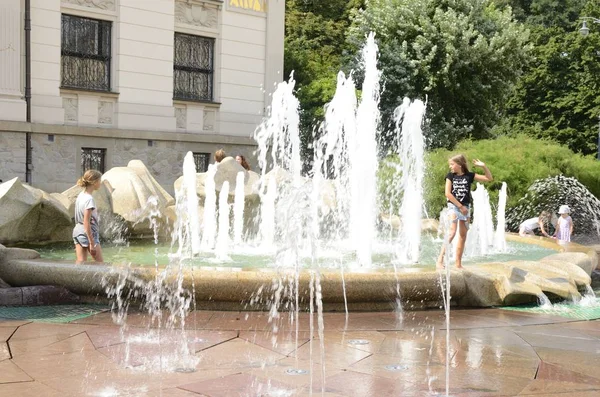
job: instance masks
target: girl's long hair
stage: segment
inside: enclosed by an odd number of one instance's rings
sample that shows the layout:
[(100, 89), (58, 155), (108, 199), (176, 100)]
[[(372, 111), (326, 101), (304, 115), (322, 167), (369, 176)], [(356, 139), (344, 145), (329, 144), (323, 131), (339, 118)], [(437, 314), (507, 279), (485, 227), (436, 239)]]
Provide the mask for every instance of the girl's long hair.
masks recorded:
[(464, 173), (468, 173), (469, 171), (467, 161), (464, 155), (463, 154), (459, 154), (450, 158), (449, 160), (461, 166), (462, 172)]
[(91, 169), (86, 171), (82, 177), (77, 181), (77, 185), (85, 189), (85, 188), (92, 185), (102, 178), (102, 173), (96, 170)]

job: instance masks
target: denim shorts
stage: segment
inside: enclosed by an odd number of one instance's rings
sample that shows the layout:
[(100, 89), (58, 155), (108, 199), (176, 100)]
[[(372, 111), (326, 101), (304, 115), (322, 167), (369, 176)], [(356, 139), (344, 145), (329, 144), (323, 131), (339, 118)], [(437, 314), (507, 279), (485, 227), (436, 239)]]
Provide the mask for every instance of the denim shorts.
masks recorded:
[(454, 221), (452, 222), (461, 221), (468, 221), (470, 217), (470, 205), (465, 205), (468, 211), (467, 210), (467, 215), (463, 215), (457, 206), (456, 207), (453, 203), (449, 203), (448, 202), (447, 207), (449, 211), (449, 214), (456, 214), (456, 218), (452, 220)]
[[(86, 234), (77, 234), (79, 235), (73, 237), (74, 244), (78, 244), (85, 248), (89, 247), (89, 242), (88, 238)], [(95, 245), (98, 245), (100, 242), (99, 237), (99, 233), (95, 232), (92, 232), (92, 236), (94, 240)]]

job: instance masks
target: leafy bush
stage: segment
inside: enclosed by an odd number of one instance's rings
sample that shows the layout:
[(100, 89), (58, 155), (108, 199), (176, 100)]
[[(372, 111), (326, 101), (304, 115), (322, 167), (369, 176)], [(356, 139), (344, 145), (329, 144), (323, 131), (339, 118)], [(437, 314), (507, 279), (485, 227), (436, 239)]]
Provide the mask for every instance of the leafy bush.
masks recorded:
[[(549, 141), (536, 139), (523, 135), (518, 135), (511, 137), (504, 136), (493, 140), (461, 141), (453, 151), (439, 149), (426, 154), (425, 198), (426, 209), (430, 217), (435, 217), (445, 205), (444, 188), (444, 179), (448, 171), (448, 158), (457, 153), (463, 153), (469, 162), (476, 158), (484, 161), (494, 176), (494, 181), (486, 184), (492, 203), (497, 201), (502, 182), (506, 182), (508, 186), (508, 209), (516, 206), (520, 198), (524, 197), (528, 189), (534, 181), (552, 176), (561, 175), (576, 177), (595, 197), (600, 197), (600, 162), (591, 157), (587, 157), (575, 154), (568, 148)], [(389, 193), (390, 186), (395, 186), (394, 180), (386, 179), (397, 176), (391, 165), (398, 158), (388, 158), (382, 165), (379, 175), (385, 180), (380, 181), (380, 194)], [(480, 169), (470, 167), (476, 172), (481, 173)], [(381, 199), (382, 205), (390, 201)]]

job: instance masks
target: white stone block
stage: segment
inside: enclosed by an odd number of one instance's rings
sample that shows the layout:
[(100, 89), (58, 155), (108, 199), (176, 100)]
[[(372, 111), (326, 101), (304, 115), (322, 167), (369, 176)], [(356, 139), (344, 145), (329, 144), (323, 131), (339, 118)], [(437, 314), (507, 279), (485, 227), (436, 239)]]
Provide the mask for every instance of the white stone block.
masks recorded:
[(247, 71), (257, 73), (264, 73), (265, 69), (265, 63), (264, 59), (256, 59), (246, 58), (239, 56), (223, 54), (221, 56), (221, 66), (228, 69), (239, 70)]
[(238, 70), (229, 69), (223, 68), (220, 72), (220, 83), (236, 84), (249, 86), (252, 87), (262, 87), (264, 84), (264, 73), (257, 73)]
[[(147, 43), (153, 43), (170, 46), (173, 46), (174, 42), (174, 36), (173, 31), (169, 31), (161, 29), (157, 29), (143, 26), (134, 25), (123, 23), (119, 23), (119, 29), (120, 37), (126, 39)], [(153, 54), (147, 54), (150, 58)]]
[(21, 121), (26, 121), (26, 102), (22, 99), (14, 99), (4, 98), (0, 97), (0, 120)]
[(264, 32), (261, 32), (248, 30), (242, 27), (232, 26), (223, 26), (221, 37), (222, 39), (227, 40), (241, 41), (247, 43), (259, 45), (266, 45), (266, 38)]
[(245, 100), (226, 98), (222, 98), (222, 103), (219, 109), (224, 112), (237, 112), (254, 115), (262, 113), (264, 108), (264, 104), (263, 101), (255, 101)]
[(61, 60), (61, 53), (60, 42), (55, 45), (51, 45), (34, 43), (31, 44), (31, 61), (38, 61), (50, 63), (60, 64)]
[[(39, 26), (48, 28), (61, 29), (61, 16), (60, 7), (54, 8), (45, 8), (34, 7), (32, 1), (31, 16), (32, 30)], [(39, 3), (44, 3), (44, 0), (43, 0)], [(53, 2), (52, 0), (47, 3)]]
[(141, 10), (146, 10), (169, 15), (173, 15), (174, 11), (174, 0), (150, 0), (152, 1), (144, 0), (119, 0), (120, 10), (124, 8), (128, 7)]
[(31, 70), (32, 76), (39, 79), (46, 80), (60, 81), (61, 65), (57, 63), (51, 63), (36, 61), (31, 61)]
[(162, 91), (163, 92), (150, 89), (141, 89), (137, 88), (119, 87), (119, 101), (122, 101), (132, 103), (146, 104), (158, 106), (167, 106), (172, 107), (172, 89), (170, 92)]
[(140, 57), (139, 62), (142, 62), (150, 56), (154, 59), (166, 61), (172, 64), (173, 60), (173, 42), (171, 42), (166, 45), (162, 45), (154, 43), (141, 42), (124, 38), (121, 38), (119, 42), (119, 56)]
[(221, 98), (228, 98), (248, 100), (258, 101), (262, 102), (264, 97), (264, 92), (258, 87), (251, 87), (243, 85), (231, 84), (225, 83), (221, 83), (221, 92)]
[(187, 132), (202, 133), (203, 131), (204, 107), (196, 105), (188, 104), (186, 114), (186, 122), (187, 126), (186, 127)]
[(160, 131), (176, 131), (175, 117), (161, 117), (142, 115), (137, 115), (117, 113), (116, 116), (119, 128), (126, 129)]
[(120, 72), (126, 72), (139, 73), (142, 71), (149, 75), (153, 75), (166, 76), (172, 79), (173, 77), (173, 63), (172, 59), (170, 60), (140, 58), (123, 54), (119, 56), (119, 64)]
[(61, 41), (61, 33), (60, 29), (44, 27), (45, 26), (34, 26), (31, 31), (31, 42), (37, 44), (42, 44), (52, 46), (60, 45)]
[(247, 43), (236, 41), (226, 40), (221, 41), (221, 54), (234, 55), (250, 58), (259, 59), (265, 59), (265, 46)]
[(64, 124), (64, 109), (60, 108), (54, 108), (44, 107), (32, 106), (32, 122), (38, 123), (57, 124)]
[(98, 123), (98, 106), (99, 96), (89, 96), (80, 94), (78, 97), (78, 125), (87, 125), (96, 126)]
[(143, 9), (126, 7), (122, 6), (120, 9), (119, 17), (121, 23), (125, 23), (138, 25), (165, 30), (173, 29), (174, 19), (172, 14), (161, 13), (154, 11), (150, 11)]
[(266, 14), (256, 15), (248, 13), (230, 12), (225, 12), (223, 15), (223, 25), (228, 26), (240, 27), (248, 30), (259, 31), (264, 33), (266, 30)]

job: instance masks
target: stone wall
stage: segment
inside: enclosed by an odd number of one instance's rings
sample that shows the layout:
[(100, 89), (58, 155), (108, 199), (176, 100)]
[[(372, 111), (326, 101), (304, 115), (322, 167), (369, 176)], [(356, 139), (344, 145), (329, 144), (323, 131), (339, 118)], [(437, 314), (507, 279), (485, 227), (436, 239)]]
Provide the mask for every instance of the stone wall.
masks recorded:
[(17, 176), (25, 181), (25, 133), (31, 125), (32, 135), (32, 186), (48, 192), (61, 192), (73, 186), (82, 173), (81, 158), (81, 147), (102, 148), (106, 150), (105, 172), (114, 167), (125, 166), (133, 159), (141, 160), (163, 188), (174, 195), (173, 182), (182, 175), (183, 158), (188, 151), (213, 154), (218, 149), (223, 148), (231, 157), (241, 153), (248, 159), (252, 168), (256, 171), (256, 163), (253, 153), (256, 147), (250, 138), (233, 138), (186, 134), (161, 133), (157, 132), (58, 126), (0, 122), (0, 179), (6, 181)]
[(0, 132), (0, 180), (5, 182), (15, 177), (19, 177), (23, 182), (25, 179), (25, 148), (26, 144), (25, 139), (25, 134), (9, 132)]

